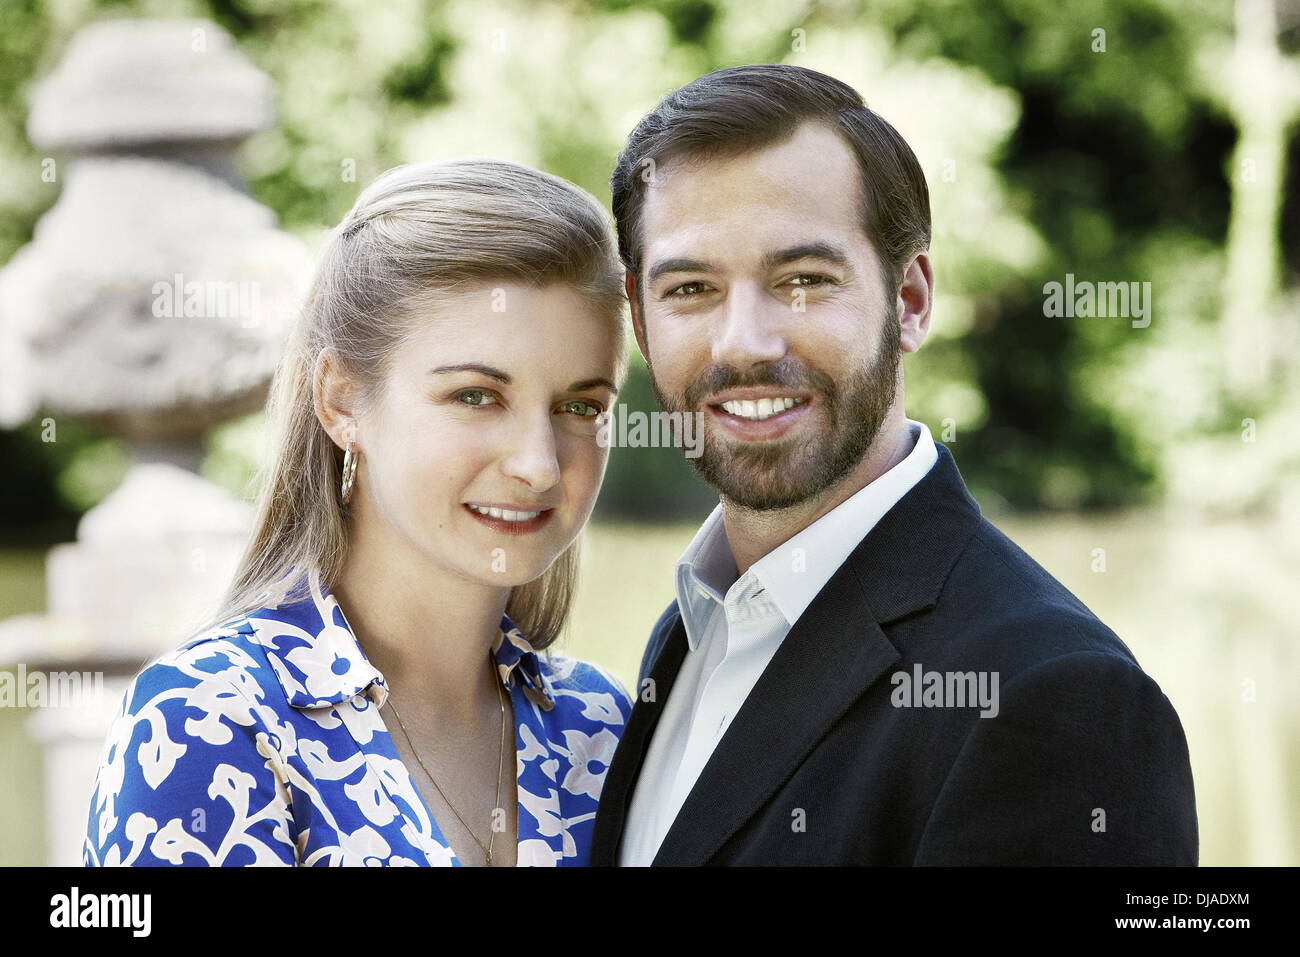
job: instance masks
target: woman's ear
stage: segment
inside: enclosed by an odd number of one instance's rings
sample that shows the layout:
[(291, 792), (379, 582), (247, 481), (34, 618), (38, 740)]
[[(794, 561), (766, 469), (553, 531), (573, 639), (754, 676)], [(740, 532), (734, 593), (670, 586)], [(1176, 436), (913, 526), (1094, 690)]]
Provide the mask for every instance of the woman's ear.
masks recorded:
[(356, 384), (347, 373), (333, 348), (325, 348), (318, 354), (313, 372), (313, 401), (315, 413), (323, 428), (338, 447), (345, 448), (348, 443), (356, 441), (355, 401), (358, 390)]

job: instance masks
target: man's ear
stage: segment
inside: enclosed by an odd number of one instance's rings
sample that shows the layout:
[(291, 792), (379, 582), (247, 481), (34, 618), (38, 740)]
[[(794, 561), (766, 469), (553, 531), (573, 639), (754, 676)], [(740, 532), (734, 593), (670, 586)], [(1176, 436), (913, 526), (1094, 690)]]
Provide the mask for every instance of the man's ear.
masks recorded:
[(339, 448), (346, 448), (347, 443), (356, 441), (357, 432), (354, 407), (357, 390), (355, 382), (348, 376), (333, 348), (326, 348), (319, 353), (313, 371), (313, 402), (315, 413), (323, 428)]
[(917, 352), (926, 336), (930, 325), (934, 288), (933, 270), (927, 251), (923, 251), (914, 255), (902, 275), (896, 304), (900, 333), (900, 347), (903, 352)]
[(640, 308), (640, 303), (636, 278), (632, 270), (625, 270), (625, 289), (630, 308), (633, 328), (638, 346), (643, 356), (649, 360), (645, 334), (644, 317)]

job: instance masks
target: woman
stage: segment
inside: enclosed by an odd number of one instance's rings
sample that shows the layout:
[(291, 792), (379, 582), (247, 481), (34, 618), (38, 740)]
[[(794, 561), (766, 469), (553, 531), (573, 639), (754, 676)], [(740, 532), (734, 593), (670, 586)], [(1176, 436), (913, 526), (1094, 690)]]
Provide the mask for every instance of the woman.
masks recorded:
[(87, 865), (585, 865), (600, 787), (631, 703), (617, 679), (593, 665), (540, 653), (562, 630), (573, 594), (578, 542), (603, 478), (608, 450), (597, 439), (597, 417), (610, 407), (626, 366), (621, 274), (604, 214), (589, 194), (556, 177), (507, 162), (472, 159), (390, 169), (365, 191), (332, 238), (275, 384), (271, 410), (279, 429), (278, 451), (265, 481), (252, 539), (219, 617), (198, 636), (149, 664), (134, 681), (105, 746), (92, 798), (83, 856)]

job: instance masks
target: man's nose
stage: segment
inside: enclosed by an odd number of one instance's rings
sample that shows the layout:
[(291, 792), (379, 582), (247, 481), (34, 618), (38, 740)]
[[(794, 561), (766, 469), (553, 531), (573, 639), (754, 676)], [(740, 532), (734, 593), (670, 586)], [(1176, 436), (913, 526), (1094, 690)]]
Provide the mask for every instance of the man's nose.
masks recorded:
[(713, 364), (744, 370), (754, 365), (775, 362), (787, 353), (786, 329), (792, 313), (792, 306), (771, 295), (759, 283), (736, 283), (731, 286), (715, 320), (712, 353)]
[(540, 494), (550, 490), (559, 482), (560, 474), (552, 415), (548, 411), (522, 418), (512, 435), (510, 449), (502, 464), (505, 474), (526, 484), (533, 493)]

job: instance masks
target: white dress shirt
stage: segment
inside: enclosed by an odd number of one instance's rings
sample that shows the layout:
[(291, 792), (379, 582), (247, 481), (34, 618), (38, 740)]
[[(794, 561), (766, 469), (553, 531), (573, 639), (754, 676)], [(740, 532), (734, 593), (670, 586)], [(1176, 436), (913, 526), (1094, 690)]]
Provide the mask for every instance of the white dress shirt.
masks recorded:
[(911, 419), (906, 420), (915, 440), (912, 451), (898, 464), (754, 564), (740, 577), (722, 523), (721, 504), (712, 512), (681, 557), (677, 567), (676, 591), (689, 647), (654, 734), (630, 802), (618, 859), (621, 866), (648, 866), (717, 745), (792, 626), (868, 532), (937, 462), (937, 451), (928, 427)]

